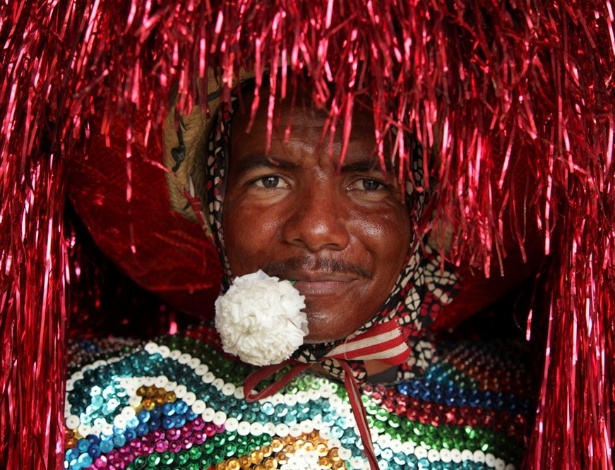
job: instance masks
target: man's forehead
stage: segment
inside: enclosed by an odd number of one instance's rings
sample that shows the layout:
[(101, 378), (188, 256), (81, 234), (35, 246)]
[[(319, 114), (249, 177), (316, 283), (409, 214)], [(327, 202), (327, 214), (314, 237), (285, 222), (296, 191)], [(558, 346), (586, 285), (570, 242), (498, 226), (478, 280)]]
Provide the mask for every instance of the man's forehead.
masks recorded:
[[(231, 123), (231, 159), (259, 156), (259, 154), (268, 156), (273, 160), (297, 160), (297, 152), (290, 155), (286, 152), (287, 146), (304, 144), (306, 152), (316, 151), (320, 155), (326, 155), (339, 168), (340, 158), (344, 152), (343, 167), (380, 170), (381, 166), (376, 139), (373, 112), (362, 103), (356, 103), (349, 123), (340, 118), (333, 128), (328, 121), (328, 113), (315, 107), (306, 88), (299, 87), (294, 99), (277, 97), (271, 122), (268, 118), (267, 99), (269, 89), (260, 89), (260, 105), (251, 123), (251, 106), (254, 98), (252, 94), (244, 93)], [(391, 150), (394, 146), (386, 139), (382, 144), (383, 158), (387, 172), (391, 171)], [(344, 134), (349, 128), (351, 133), (344, 148)], [(267, 149), (268, 136), (272, 147)]]

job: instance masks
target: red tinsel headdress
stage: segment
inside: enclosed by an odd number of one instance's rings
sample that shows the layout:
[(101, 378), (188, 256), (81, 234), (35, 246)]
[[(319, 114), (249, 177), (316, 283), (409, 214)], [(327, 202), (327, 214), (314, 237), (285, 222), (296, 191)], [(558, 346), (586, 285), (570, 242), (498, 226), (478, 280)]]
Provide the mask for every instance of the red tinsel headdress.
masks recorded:
[[(268, 68), (272, 88), (285, 87), (285, 69), (308, 71), (314, 83), (313, 100), (319, 104), (331, 100), (331, 129), (352, 113), (354, 103), (369, 93), (379, 136), (393, 127), (408, 128), (426, 148), (425, 168), (435, 181), (436, 219), (451, 224), (450, 260), (467, 260), (488, 272), (504, 256), (502, 240), (505, 227), (513, 232), (522, 255), (527, 248), (523, 220), (537, 221), (546, 253), (554, 253), (553, 268), (549, 276), (544, 374), (534, 429), (526, 462), (528, 468), (612, 468), (615, 349), (612, 313), (615, 309), (615, 166), (613, 160), (615, 121), (615, 7), (610, 0), (508, 1), (475, 0), (465, 1), (278, 0), (274, 1), (55, 0), (0, 3), (0, 101), (2, 133), (0, 137), (0, 336), (1, 340), (0, 463), (9, 468), (62, 468), (62, 422), (67, 318), (65, 296), (71, 270), (67, 257), (72, 247), (63, 227), (67, 168), (85, 157), (96, 119), (104, 137), (117, 118), (127, 122), (125, 140), (126, 201), (132, 203), (132, 148), (158, 139), (173, 96), (178, 114), (189, 114), (193, 106), (208, 106), (208, 69), (220, 80), (223, 101), (242, 70), (253, 71), (258, 84)], [(524, 195), (515, 194), (515, 174), (526, 167), (531, 177)], [(401, 137), (398, 141), (402, 164), (410, 152)], [(328, 82), (336, 84), (331, 98)], [(347, 124), (340, 131), (349, 136)]]

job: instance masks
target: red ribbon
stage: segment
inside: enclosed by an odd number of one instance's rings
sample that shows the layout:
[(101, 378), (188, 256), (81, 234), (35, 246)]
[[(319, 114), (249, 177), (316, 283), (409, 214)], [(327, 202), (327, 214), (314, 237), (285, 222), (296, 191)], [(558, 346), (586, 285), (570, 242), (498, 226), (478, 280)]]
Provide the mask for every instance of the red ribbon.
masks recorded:
[[(249, 375), (244, 384), (244, 394), (247, 402), (253, 402), (277, 393), (299, 374), (309, 368), (311, 364), (289, 359), (282, 363), (263, 367)], [(368, 425), (366, 412), (361, 399), (359, 388), (350, 366), (345, 360), (339, 357), (329, 357), (338, 363), (344, 370), (344, 383), (359, 430), (365, 453), (372, 470), (380, 470), (377, 461), (373, 448), (370, 430)], [(290, 370), (282, 377), (259, 392), (255, 392), (255, 387), (264, 380), (277, 373), (286, 366), (291, 366)]]

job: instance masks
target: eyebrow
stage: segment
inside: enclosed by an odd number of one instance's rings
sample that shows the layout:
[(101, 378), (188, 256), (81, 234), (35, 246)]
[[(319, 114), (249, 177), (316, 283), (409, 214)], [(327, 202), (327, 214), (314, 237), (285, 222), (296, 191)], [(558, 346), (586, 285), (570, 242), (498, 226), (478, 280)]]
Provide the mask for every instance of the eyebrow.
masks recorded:
[(241, 175), (252, 170), (264, 168), (271, 169), (293, 169), (299, 166), (295, 163), (283, 160), (279, 160), (259, 153), (260, 154), (249, 154), (245, 156), (238, 162), (233, 162), (231, 159), (231, 163), (234, 167), (233, 171), (238, 175)]
[[(378, 160), (374, 160), (373, 158), (366, 158), (342, 165), (341, 172), (345, 173), (352, 172), (365, 172), (378, 171), (382, 172), (382, 168)], [(386, 169), (386, 173), (391, 173), (392, 169), (389, 161), (385, 162)]]
[[(295, 169), (300, 166), (296, 163), (285, 160), (281, 160), (259, 153), (257, 154), (249, 154), (245, 156), (238, 162), (231, 162), (234, 166), (233, 170), (237, 175), (241, 175), (255, 169)], [(367, 157), (362, 159), (348, 163), (343, 164), (340, 170), (343, 173), (362, 172), (383, 171), (378, 161)], [(390, 164), (387, 160), (386, 165), (386, 173), (391, 173), (392, 169)]]

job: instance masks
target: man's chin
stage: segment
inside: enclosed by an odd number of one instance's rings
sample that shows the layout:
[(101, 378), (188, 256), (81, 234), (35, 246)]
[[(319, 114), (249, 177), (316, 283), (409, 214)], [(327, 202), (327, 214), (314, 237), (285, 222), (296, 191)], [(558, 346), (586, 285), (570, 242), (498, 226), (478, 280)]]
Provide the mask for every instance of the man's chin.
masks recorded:
[(341, 330), (332, 326), (328, 328), (321, 325), (320, 324), (318, 328), (314, 327), (310, 328), (310, 325), (308, 325), (309, 334), (304, 337), (304, 344), (319, 344), (331, 342), (343, 339), (350, 335), (354, 331), (347, 331)]
[(309, 335), (304, 338), (304, 344), (321, 344), (329, 342), (335, 341), (335, 339), (327, 338), (311, 338)]
[[(304, 344), (317, 344), (342, 340), (355, 332), (370, 319), (368, 318), (361, 318), (357, 313), (349, 312), (345, 317), (340, 317), (338, 312), (332, 312), (329, 305), (327, 309), (321, 308), (316, 310), (313, 305), (308, 305), (306, 312), (308, 323), (308, 334), (304, 338)], [(352, 303), (348, 299), (344, 299), (344, 304), (348, 305)]]

